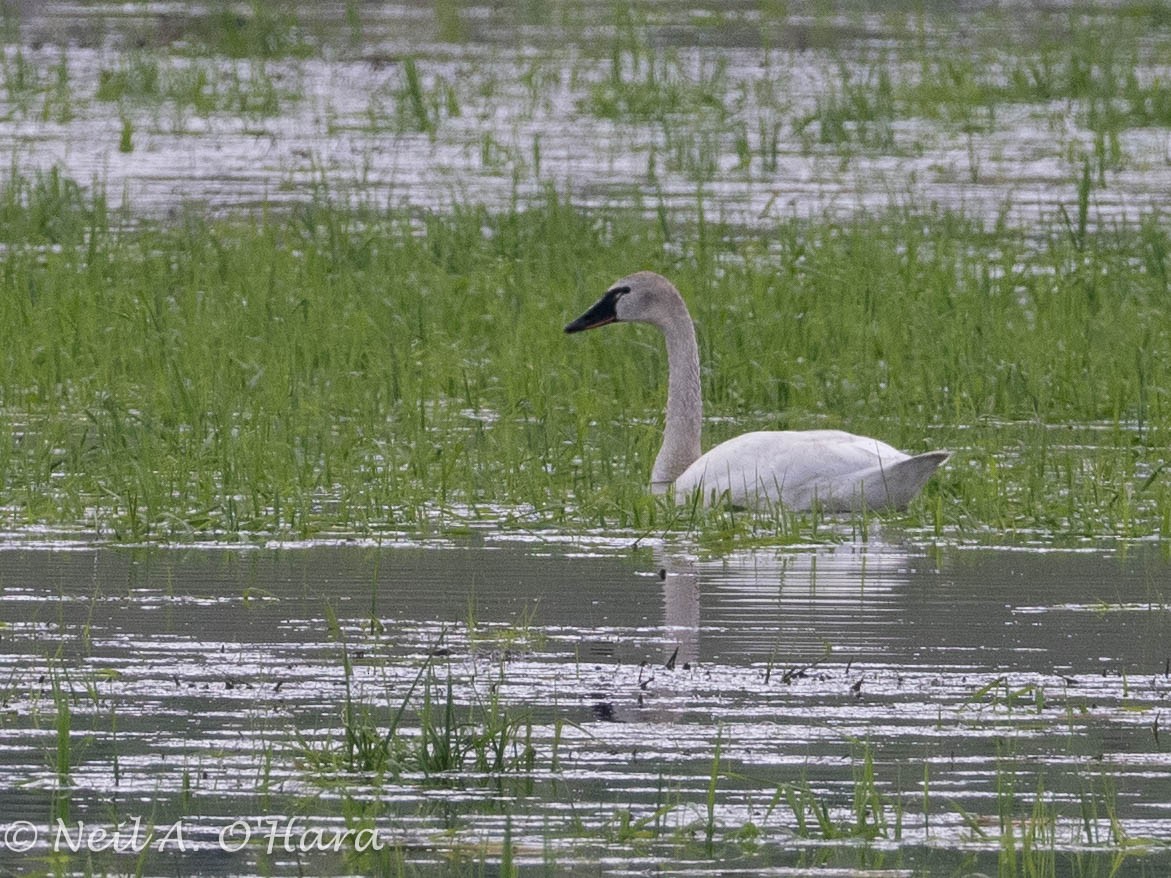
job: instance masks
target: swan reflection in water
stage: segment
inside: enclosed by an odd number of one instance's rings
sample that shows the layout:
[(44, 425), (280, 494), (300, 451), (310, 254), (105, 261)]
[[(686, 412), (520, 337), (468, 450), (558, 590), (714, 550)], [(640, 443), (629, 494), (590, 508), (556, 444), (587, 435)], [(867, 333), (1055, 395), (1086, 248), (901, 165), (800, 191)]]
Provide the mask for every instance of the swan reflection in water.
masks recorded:
[(824, 655), (827, 648), (844, 655), (881, 652), (892, 633), (892, 622), (903, 612), (906, 588), (916, 567), (926, 561), (900, 547), (870, 543), (864, 548), (852, 545), (806, 550), (751, 550), (703, 562), (685, 553), (658, 549), (654, 559), (662, 577), (664, 665), (674, 658), (675, 666), (720, 660), (741, 664), (747, 659), (765, 661), (779, 657), (802, 663)]
[(760, 686), (762, 668), (776, 668), (775, 681), (818, 665), (847, 667), (854, 662), (885, 660), (892, 644), (906, 640), (904, 621), (917, 567), (935, 568), (931, 560), (900, 547), (872, 542), (863, 547), (855, 544), (811, 549), (753, 549), (706, 561), (671, 547), (658, 547), (653, 557), (662, 600), (662, 621), (656, 647), (649, 647), (636, 674), (606, 672), (605, 683), (599, 677), (589, 696), (594, 717), (605, 722), (633, 720), (632, 708), (643, 721), (663, 713), (660, 719), (671, 719), (679, 706), (665, 707), (676, 696), (687, 696), (692, 673), (725, 677), (730, 687)]

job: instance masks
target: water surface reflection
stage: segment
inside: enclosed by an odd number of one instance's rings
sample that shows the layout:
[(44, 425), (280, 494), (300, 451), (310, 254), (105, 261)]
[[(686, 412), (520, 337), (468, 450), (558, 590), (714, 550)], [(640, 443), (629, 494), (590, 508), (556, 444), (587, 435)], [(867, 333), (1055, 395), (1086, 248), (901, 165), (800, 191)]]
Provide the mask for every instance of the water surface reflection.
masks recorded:
[[(470, 544), (444, 547), (323, 546), (281, 550), (12, 548), (0, 553), (0, 825), (24, 819), (47, 825), (66, 799), (71, 817), (110, 822), (137, 814), (191, 822), (202, 853), (183, 867), (225, 874), (336, 868), (302, 856), (262, 867), (255, 845), (231, 856), (216, 847), (217, 831), (237, 819), (292, 812), (340, 826), (356, 789), (380, 804), (374, 819), (426, 871), (441, 829), (453, 845), (495, 843), (503, 836), (500, 802), (508, 802), (512, 837), (537, 860), (598, 865), (598, 839), (612, 837), (617, 814), (668, 815), (677, 831), (703, 814), (717, 741), (723, 768), (717, 799), (721, 839), (747, 821), (764, 828), (757, 864), (797, 864), (793, 814), (767, 807), (778, 787), (804, 782), (834, 807), (849, 808), (860, 742), (867, 742), (884, 793), (910, 797), (896, 848), (907, 863), (926, 862), (962, 847), (994, 864), (998, 841), (973, 830), (971, 821), (993, 812), (1007, 770), (1044, 781), (1056, 808), (1078, 814), (1085, 788), (1109, 783), (1119, 824), (1135, 837), (1166, 838), (1171, 832), (1171, 759), (1159, 727), (1171, 696), (1167, 560), (1156, 551), (1043, 553), (874, 543), (800, 549), (760, 549), (707, 560), (680, 548), (584, 551), (552, 545)], [(429, 661), (441, 668), (462, 711), (493, 701), (526, 714), (535, 761), (527, 793), (486, 793), (475, 780), (438, 784), (409, 776), (357, 777), (325, 797), (303, 754), (338, 746), (348, 703), (386, 723)], [(1170, 865), (1165, 845), (1150, 843), (1133, 858), (1138, 874)], [(69, 703), (66, 765), (60, 752), (62, 701)], [(174, 859), (148, 860), (148, 875), (175, 872)], [(1079, 845), (1081, 814), (1060, 843)], [(651, 850), (656, 862), (679, 853), (668, 845)], [(928, 801), (918, 789), (927, 776), (934, 791)], [(0, 849), (0, 863), (25, 862)]]

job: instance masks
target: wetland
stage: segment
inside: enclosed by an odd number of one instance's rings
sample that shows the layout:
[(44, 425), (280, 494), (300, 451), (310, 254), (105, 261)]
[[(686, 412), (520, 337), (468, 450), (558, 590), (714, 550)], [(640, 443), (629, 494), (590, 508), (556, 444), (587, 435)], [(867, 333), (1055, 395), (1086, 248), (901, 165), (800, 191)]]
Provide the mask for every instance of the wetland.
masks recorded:
[[(620, 874), (888, 876), (1162, 876), (1171, 871), (1171, 483), (1171, 286), (1171, 8), (1164, 4), (512, 3), (252, 3), (3, 3), (0, 142), (12, 161), (0, 193), (0, 872), (5, 875)], [(914, 452), (946, 447), (954, 455), (906, 512), (841, 516), (671, 506), (645, 488), (661, 432), (665, 353), (647, 330), (566, 339), (561, 327), (632, 269), (658, 270), (677, 283), (697, 320), (708, 445), (750, 429), (848, 428)]]

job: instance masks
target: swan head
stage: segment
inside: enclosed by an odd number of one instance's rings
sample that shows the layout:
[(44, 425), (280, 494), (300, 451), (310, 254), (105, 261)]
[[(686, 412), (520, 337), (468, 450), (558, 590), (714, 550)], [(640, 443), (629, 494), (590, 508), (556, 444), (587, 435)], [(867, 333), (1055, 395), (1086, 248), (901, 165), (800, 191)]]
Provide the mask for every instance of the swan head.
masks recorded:
[(687, 313), (681, 297), (675, 287), (665, 277), (650, 271), (640, 271), (616, 281), (599, 300), (578, 318), (565, 327), (565, 333), (575, 333), (617, 322), (644, 322), (665, 327)]

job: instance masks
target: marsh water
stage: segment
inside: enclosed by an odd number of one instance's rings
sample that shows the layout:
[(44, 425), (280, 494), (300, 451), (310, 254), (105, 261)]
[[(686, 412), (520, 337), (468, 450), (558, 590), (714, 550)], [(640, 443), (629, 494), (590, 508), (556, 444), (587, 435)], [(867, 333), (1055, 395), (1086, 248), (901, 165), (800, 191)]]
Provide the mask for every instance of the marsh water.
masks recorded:
[[(13, 548), (0, 553), (0, 825), (22, 826), (35, 843), (28, 852), (0, 851), (5, 870), (37, 869), (52, 851), (65, 854), (88, 831), (122, 829), (128, 846), (135, 818), (156, 829), (152, 845), (89, 854), (113, 872), (143, 862), (145, 874), (282, 874), (365, 871), (324, 847), (321, 834), (367, 825), (413, 869), (443, 871), (461, 863), (499, 863), (501, 846), (511, 840), (514, 865), (558, 874), (706, 873), (734, 867), (783, 875), (836, 866), (830, 874), (970, 874), (996, 872), (1006, 806), (1023, 837), (1032, 825), (1069, 861), (1123, 875), (1163, 875), (1171, 865), (1171, 734), (1167, 731), (1171, 621), (1167, 605), (1168, 559), (1156, 548), (1043, 552), (888, 544), (877, 538), (864, 544), (742, 551), (710, 560), (659, 549), (499, 541), (423, 546), (330, 545), (273, 549)], [(323, 772), (313, 753), (342, 752), (346, 711), (357, 708), (384, 732), (402, 703), (421, 706), (420, 670), (427, 665), (462, 717), (485, 705), (523, 718), (524, 769), (482, 772)], [(860, 770), (871, 764), (870, 837), (802, 831), (788, 796), (805, 796), (840, 825), (851, 826)], [(720, 869), (702, 863), (709, 830)], [(413, 718), (400, 731), (407, 740), (422, 734)]]
[[(1061, 93), (992, 106), (968, 95), (955, 106), (948, 97), (903, 119), (889, 115), (887, 88), (911, 81), (955, 78), (959, 94), (988, 69), (997, 83), (1011, 77), (1011, 62), (998, 51), (1032, 51), (1048, 40), (1061, 58), (1041, 58), (1025, 76), (1062, 75), (1066, 61), (1101, 78), (1159, 83), (1167, 74), (1159, 43), (1142, 36), (1101, 58), (1070, 56), (1065, 44), (1079, 38), (1106, 46), (1119, 21), (1082, 19), (1061, 4), (865, 4), (788, 9), (787, 4), (658, 2), (635, 6), (566, 2), (499, 4), (346, 3), (286, 4), (298, 17), (259, 16), (269, 29), (253, 35), (245, 17), (216, 18), (226, 4), (22, 2), (10, 4), (14, 32), (4, 54), (6, 94), (0, 92), (0, 148), (23, 172), (56, 167), (84, 185), (98, 184), (135, 214), (167, 218), (188, 209), (214, 214), (307, 202), (315, 197), (408, 209), (509, 208), (553, 190), (581, 206), (633, 206), (680, 221), (703, 215), (747, 227), (795, 217), (847, 215), (899, 205), (939, 206), (1025, 227), (1078, 208), (1078, 180), (1086, 167), (1109, 185), (1096, 185), (1086, 218), (1093, 224), (1134, 220), (1161, 206), (1171, 186), (1168, 131), (1141, 121), (1104, 130), (1095, 114), (1076, 113)], [(955, 66), (970, 52), (975, 67)], [(241, 40), (257, 40), (254, 57)], [(1067, 34), (1080, 21), (1086, 34)]]

